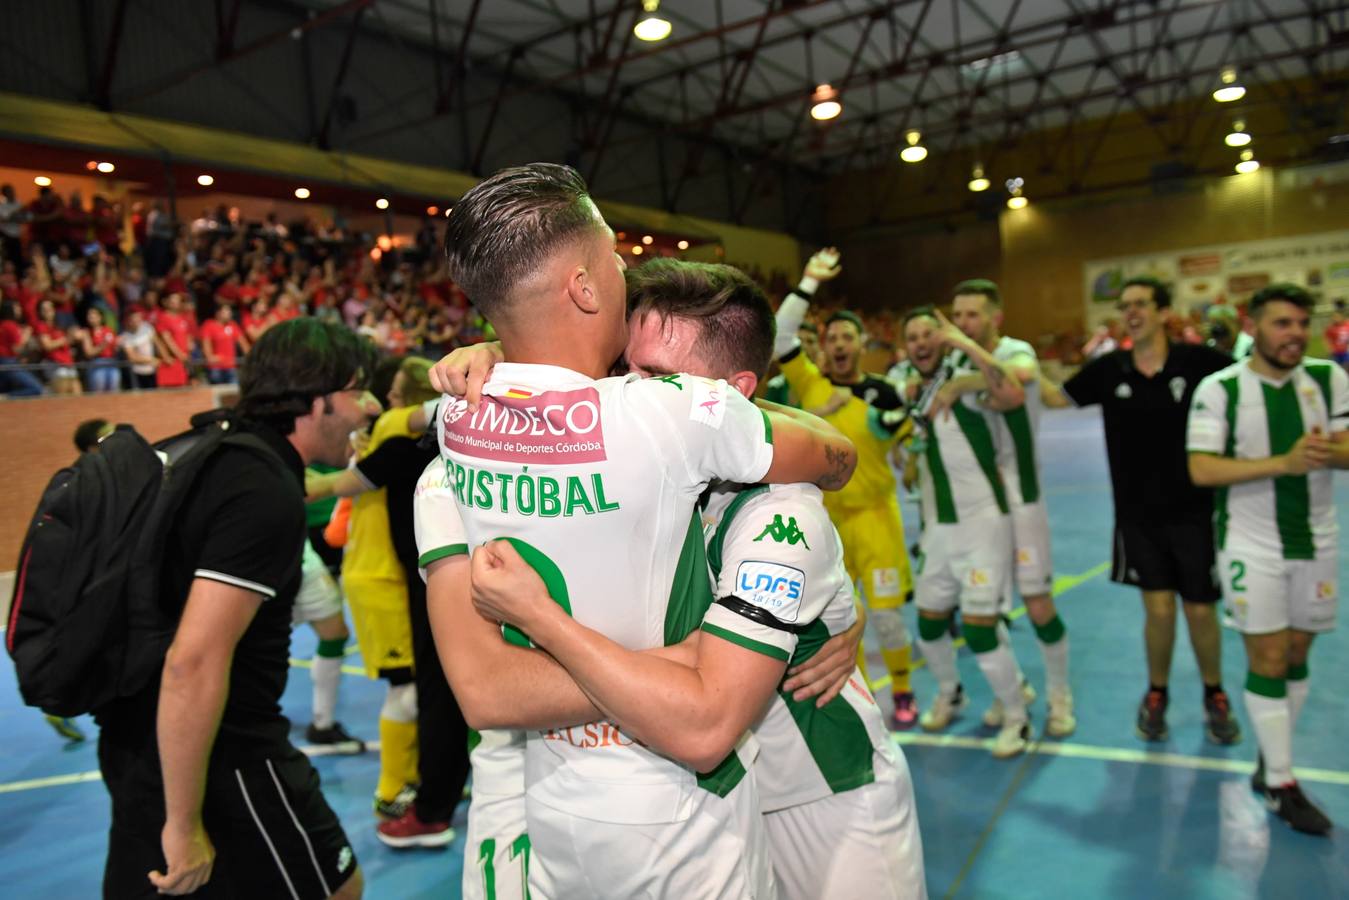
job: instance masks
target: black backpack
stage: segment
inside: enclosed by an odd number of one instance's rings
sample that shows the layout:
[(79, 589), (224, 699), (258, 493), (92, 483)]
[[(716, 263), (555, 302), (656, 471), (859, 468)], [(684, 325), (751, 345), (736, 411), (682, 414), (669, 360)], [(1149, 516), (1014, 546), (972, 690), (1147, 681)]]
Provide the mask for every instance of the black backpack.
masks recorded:
[(15, 663), (19, 688), (25, 703), (55, 715), (70, 716), (94, 711), (111, 701), (137, 694), (156, 677), (171, 642), (184, 597), (167, 603), (160, 593), (166, 540), (182, 504), (204, 463), (223, 443), (247, 448), (283, 467), (282, 461), (259, 437), (243, 432), (224, 410), (194, 416), (191, 430), (151, 445), (129, 425), (119, 425), (98, 447), (52, 477), (39, 502), (22, 546), (8, 620), (6, 646)]

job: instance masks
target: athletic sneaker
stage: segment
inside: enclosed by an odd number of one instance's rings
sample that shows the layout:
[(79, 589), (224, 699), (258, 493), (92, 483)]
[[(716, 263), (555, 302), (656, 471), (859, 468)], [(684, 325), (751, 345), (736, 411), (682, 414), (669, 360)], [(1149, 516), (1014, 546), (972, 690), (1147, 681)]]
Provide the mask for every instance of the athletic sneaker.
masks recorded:
[(72, 743), (77, 743), (85, 740), (86, 736), (73, 719), (51, 715), (44, 715), (45, 720), (64, 739)]
[(346, 755), (362, 754), (365, 750), (365, 745), (363, 741), (349, 734), (341, 723), (335, 722), (331, 727), (321, 729), (311, 723), (306, 730), (306, 738), (308, 742), (316, 747), (322, 748), (327, 753)]
[(1306, 798), (1296, 781), (1281, 787), (1267, 787), (1261, 792), (1267, 809), (1282, 819), (1296, 831), (1314, 835), (1325, 835), (1333, 828), (1329, 818)]
[(379, 823), (376, 829), (378, 839), (386, 845), (397, 848), (410, 848), (417, 847), (436, 848), (445, 846), (453, 841), (456, 834), (449, 822), (441, 822), (427, 823), (420, 820), (414, 809), (409, 808), (401, 817)]
[(995, 758), (1009, 758), (1025, 752), (1029, 747), (1031, 740), (1031, 730), (1028, 720), (1020, 723), (1008, 723), (1004, 725), (994, 739), (991, 748), (991, 755)]
[(1262, 752), (1258, 756), (1257, 766), (1255, 771), (1251, 777), (1250, 783), (1253, 791), (1258, 794), (1264, 794), (1266, 790), (1265, 769)]
[(912, 691), (893, 693), (894, 709), (893, 720), (896, 727), (902, 730), (907, 730), (912, 728), (918, 718), (918, 710), (915, 696)]
[(1070, 692), (1065, 690), (1061, 692), (1051, 691), (1048, 700), (1048, 710), (1046, 726), (1046, 733), (1054, 737), (1065, 737), (1070, 735), (1075, 731), (1076, 725), (1074, 710), (1073, 698)]
[(1169, 732), (1165, 719), (1168, 698), (1162, 692), (1149, 689), (1139, 706), (1136, 723), (1136, 730), (1139, 737), (1148, 742), (1159, 742), (1168, 739)]
[(944, 730), (967, 704), (968, 700), (963, 689), (963, 685), (958, 684), (953, 694), (949, 696), (939, 692), (929, 709), (920, 716), (919, 723), (923, 729), (930, 732)]
[(1217, 744), (1230, 745), (1238, 743), (1241, 739), (1241, 731), (1237, 719), (1232, 715), (1230, 701), (1225, 691), (1218, 691), (1204, 699), (1206, 726), (1206, 733), (1209, 740)]
[(396, 820), (401, 818), (411, 809), (416, 797), (417, 792), (415, 787), (411, 785), (405, 785), (392, 800), (385, 800), (375, 795), (373, 804), (375, 815), (380, 818), (387, 820)]
[[(984, 713), (982, 719), (984, 725), (990, 728), (1002, 727), (1004, 716), (1004, 708), (1001, 700), (995, 697), (992, 703)], [(1037, 692), (1027, 679), (1022, 678), (1021, 689), (1024, 703), (1028, 708), (1037, 697)]]

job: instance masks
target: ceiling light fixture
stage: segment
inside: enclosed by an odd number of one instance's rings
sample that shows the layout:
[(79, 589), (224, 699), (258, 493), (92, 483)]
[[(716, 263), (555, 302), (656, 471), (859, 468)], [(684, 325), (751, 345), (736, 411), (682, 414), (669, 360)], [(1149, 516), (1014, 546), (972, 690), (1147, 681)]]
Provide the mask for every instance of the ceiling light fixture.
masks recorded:
[(1233, 130), (1225, 136), (1224, 140), (1226, 145), (1232, 147), (1242, 147), (1251, 143), (1252, 137), (1246, 130), (1246, 124), (1244, 120), (1240, 119), (1233, 122)]
[(810, 112), (811, 117), (820, 121), (825, 121), (838, 117), (842, 111), (842, 106), (838, 99), (840, 93), (826, 82), (817, 86), (811, 97), (812, 106)]
[(1023, 194), (1024, 180), (1017, 176), (1016, 178), (1008, 179), (1005, 184), (1010, 195), (1007, 201), (1007, 208), (1014, 210), (1018, 210), (1023, 208), (1028, 205), (1028, 200)]
[(39, 187), (47, 187), (51, 185), (52, 181), (50, 177), (43, 175), (39, 175), (34, 178), (34, 184)]
[(641, 240), (643, 244), (648, 246), (652, 244), (654, 240), (653, 236), (649, 235), (644, 235)]
[(657, 15), (660, 0), (643, 0), (642, 4), (645, 14), (634, 26), (633, 33), (638, 39), (649, 42), (657, 42), (666, 38), (672, 33), (672, 24), (664, 18)]
[(212, 186), (214, 182), (213, 176), (209, 174), (202, 174), (196, 177), (197, 182), (200, 186), (207, 187)]
[(98, 172), (105, 174), (109, 174), (115, 171), (115, 165), (110, 162), (99, 162), (96, 167)]
[(636, 256), (640, 256), (644, 252), (644, 248), (639, 245), (634, 245), (631, 250), (632, 255)]
[(1244, 149), (1240, 155), (1240, 160), (1235, 166), (1235, 171), (1240, 174), (1245, 174), (1252, 173), (1259, 170), (1260, 164), (1254, 157), (1253, 151), (1249, 149)]
[(438, 207), (434, 205), (426, 207), (426, 216), (434, 216), (438, 215), (440, 211)]
[(305, 187), (297, 187), (294, 192), (294, 196), (298, 199), (304, 200), (309, 198), (311, 194), (309, 189)]
[(1212, 94), (1214, 100), (1221, 103), (1233, 102), (1241, 99), (1246, 93), (1245, 87), (1238, 82), (1236, 68), (1228, 67), (1223, 70), (1220, 77), (1222, 86), (1214, 90)]
[(900, 158), (907, 163), (915, 163), (923, 161), (928, 156), (928, 151), (921, 143), (921, 133), (917, 130), (910, 130), (904, 135), (907, 145), (900, 152)]
[(376, 208), (380, 210), (387, 210), (389, 206), (389, 201), (385, 198), (378, 198), (375, 202)]
[(976, 163), (972, 170), (970, 180), (967, 185), (968, 189), (973, 192), (981, 192), (986, 190), (991, 186), (991, 182), (985, 175), (984, 169), (981, 164)]
[(686, 250), (690, 247), (689, 241), (680, 239), (677, 244), (678, 250)]

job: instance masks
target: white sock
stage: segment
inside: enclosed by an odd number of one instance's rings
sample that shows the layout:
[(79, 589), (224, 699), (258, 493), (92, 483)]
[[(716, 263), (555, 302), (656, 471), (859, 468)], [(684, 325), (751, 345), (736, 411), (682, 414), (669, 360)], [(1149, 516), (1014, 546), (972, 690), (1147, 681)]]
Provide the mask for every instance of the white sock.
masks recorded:
[(1245, 702), (1265, 765), (1265, 782), (1272, 787), (1279, 787), (1292, 782), (1292, 735), (1290, 705), (1287, 697), (1269, 697), (1246, 690), (1244, 694)]
[(945, 633), (939, 638), (931, 641), (919, 637), (918, 644), (931, 672), (937, 680), (940, 692), (948, 698), (953, 696), (959, 681), (956, 667), (954, 646), (949, 633)]
[(1308, 695), (1310, 684), (1310, 678), (1296, 679), (1289, 678), (1286, 683), (1287, 687), (1287, 697), (1290, 714), (1290, 733), (1294, 732), (1299, 717)]
[(1047, 689), (1052, 696), (1056, 694), (1065, 694), (1069, 691), (1068, 680), (1069, 641), (1066, 633), (1057, 641), (1053, 643), (1039, 642), (1045, 665)]
[(1010, 639), (1010, 633), (1005, 621), (999, 618), (995, 626), (995, 630), (998, 640), (999, 645), (1007, 649), (1011, 655), (1013, 663), (1016, 669), (1018, 684), (1026, 680), (1013, 651)]
[(1018, 665), (1009, 647), (999, 644), (995, 649), (985, 652), (976, 654), (976, 659), (983, 674), (998, 699), (1002, 702), (1004, 711), (1004, 726), (1025, 722), (1027, 717), (1024, 701), (1021, 690)]
[(312, 658), (311, 675), (313, 686), (312, 713), (315, 728), (324, 729), (331, 727), (334, 723), (341, 672), (342, 659), (317, 656)]

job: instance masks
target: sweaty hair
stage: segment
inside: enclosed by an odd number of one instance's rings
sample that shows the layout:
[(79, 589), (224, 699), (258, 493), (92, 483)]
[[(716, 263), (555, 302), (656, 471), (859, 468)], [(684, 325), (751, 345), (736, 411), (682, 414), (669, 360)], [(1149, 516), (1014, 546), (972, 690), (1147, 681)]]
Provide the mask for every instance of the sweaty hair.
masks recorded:
[(694, 321), (699, 324), (698, 352), (708, 363), (726, 367), (724, 375), (747, 370), (762, 378), (771, 361), (776, 328), (773, 311), (763, 291), (744, 273), (729, 265), (691, 262), (661, 258), (626, 271), (629, 317), (656, 313), (664, 324), (674, 317)]
[(957, 283), (952, 292), (952, 298), (961, 295), (982, 295), (991, 307), (1002, 308), (1002, 301), (999, 289), (995, 282), (987, 279), (970, 279)]
[(1131, 286), (1151, 287), (1153, 300), (1156, 308), (1160, 310), (1169, 308), (1171, 304), (1171, 293), (1167, 285), (1157, 278), (1150, 276), (1135, 276), (1125, 281), (1120, 291)]
[(906, 312), (901, 323), (901, 328), (906, 328), (909, 322), (917, 318), (927, 317), (936, 320), (936, 311), (934, 306), (930, 304), (925, 304), (911, 309)]
[(1248, 303), (1248, 313), (1252, 318), (1256, 317), (1265, 305), (1273, 301), (1287, 301), (1302, 310), (1310, 312), (1314, 306), (1313, 298), (1305, 289), (1295, 284), (1285, 282), (1270, 284), (1256, 292)]
[(406, 405), (419, 405), (428, 400), (438, 397), (441, 393), (431, 386), (429, 374), (433, 362), (423, 357), (411, 356), (404, 359), (398, 370), (404, 375), (405, 383), (403, 398)]
[(507, 312), (516, 289), (560, 247), (600, 228), (584, 179), (570, 166), (546, 163), (535, 163), (501, 170), (468, 191), (453, 207), (447, 219), (445, 246), (451, 279), (458, 283), (474, 306), (488, 319), (494, 321)]
[(109, 423), (105, 419), (95, 418), (80, 423), (74, 432), (73, 440), (78, 450), (82, 453), (87, 452), (97, 446), (102, 433), (107, 427)]
[(852, 312), (845, 310), (841, 310), (833, 313), (825, 319), (825, 328), (827, 331), (828, 326), (837, 321), (845, 321), (851, 323), (856, 329), (859, 337), (865, 334), (866, 330), (862, 320), (859, 316)]
[(303, 317), (274, 325), (264, 333), (245, 358), (241, 367), (239, 411), (242, 416), (267, 424), (284, 434), (294, 432), (294, 419), (309, 413), (315, 398), (350, 388), (364, 388), (375, 364), (376, 354), (372, 344), (344, 326)]

